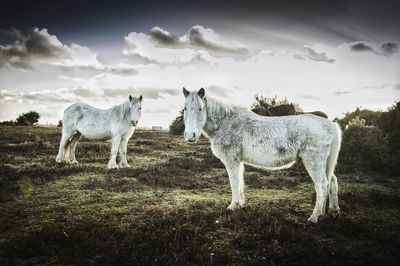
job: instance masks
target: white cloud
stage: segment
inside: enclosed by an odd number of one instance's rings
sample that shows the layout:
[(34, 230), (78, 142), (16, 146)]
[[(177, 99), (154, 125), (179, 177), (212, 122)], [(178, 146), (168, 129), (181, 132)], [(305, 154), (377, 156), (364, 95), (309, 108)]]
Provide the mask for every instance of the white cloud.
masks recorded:
[(133, 32), (125, 37), (125, 43), (123, 53), (129, 56), (134, 56), (152, 62), (174, 64), (189, 62), (200, 58), (204, 60), (209, 55), (216, 57), (226, 57), (241, 58), (249, 56), (249, 49), (240, 43), (222, 40), (218, 34), (211, 29), (200, 26), (194, 26), (184, 35), (179, 37), (169, 32), (158, 27), (152, 28), (149, 34)]
[[(179, 37), (160, 28), (153, 28), (149, 34), (131, 33), (125, 37), (124, 54), (129, 55), (110, 61), (99, 61), (97, 55), (88, 48), (77, 45), (66, 45), (58, 42), (55, 36), (49, 38), (49, 42), (60, 47), (64, 56), (38, 57), (39, 64), (30, 55), (25, 61), (34, 66), (34, 70), (24, 70), (15, 66), (0, 68), (0, 120), (14, 119), (16, 115), (33, 108), (43, 114), (41, 122), (50, 121), (54, 123), (61, 119), (62, 111), (70, 104), (77, 101), (82, 101), (100, 108), (108, 108), (125, 100), (129, 94), (135, 95), (144, 94), (142, 126), (162, 125), (166, 127), (177, 114), (184, 102), (182, 87), (193, 90), (205, 87), (207, 95), (213, 95), (226, 102), (249, 107), (257, 93), (270, 97), (276, 96), (300, 103), (305, 111), (322, 110), (332, 118), (358, 106), (383, 109), (399, 97), (399, 69), (400, 53), (394, 51), (389, 57), (369, 52), (351, 52), (349, 43), (333, 47), (315, 44), (306, 46), (299, 50), (271, 50), (269, 46), (262, 50), (258, 51), (247, 48), (247, 55), (241, 54), (241, 46), (223, 39), (211, 29), (193, 27), (189, 32)], [(362, 89), (367, 86), (380, 86), (386, 85), (381, 91), (372, 88)], [(380, 49), (381, 45), (376, 43), (372, 48)], [(191, 32), (201, 32), (200, 37)], [(394, 47), (385, 47), (390, 50)]]

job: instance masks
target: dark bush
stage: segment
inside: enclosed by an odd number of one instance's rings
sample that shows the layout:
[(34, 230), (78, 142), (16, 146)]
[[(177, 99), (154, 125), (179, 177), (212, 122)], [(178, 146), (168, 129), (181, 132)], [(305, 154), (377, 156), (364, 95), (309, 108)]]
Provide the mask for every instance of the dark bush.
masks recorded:
[(345, 129), (348, 124), (354, 119), (358, 117), (359, 119), (363, 119), (365, 121), (365, 125), (368, 126), (379, 126), (379, 122), (382, 115), (382, 111), (374, 111), (366, 109), (362, 109), (361, 107), (357, 107), (355, 111), (350, 112), (346, 112), (343, 118), (335, 118), (334, 121), (338, 123), (341, 127), (343, 129)]
[(289, 104), (293, 105), (296, 112), (297, 113), (303, 112), (303, 110), (298, 103), (294, 103), (289, 101), (287, 98), (279, 99), (278, 99), (276, 95), (274, 98), (266, 97), (257, 94), (254, 98), (254, 101), (251, 106), (251, 109), (254, 109), (256, 107), (263, 107), (267, 109), (271, 107), (287, 104)]
[(183, 116), (184, 110), (182, 109), (179, 114), (172, 122), (169, 127), (169, 130), (171, 134), (178, 135), (182, 135), (184, 131), (185, 127), (183, 119)]
[(21, 126), (28, 126), (30, 125), (28, 120), (24, 115), (20, 115), (16, 120), (16, 125)]
[(10, 126), (14, 126), (15, 124), (15, 122), (11, 120), (7, 121), (4, 121), (0, 122), (0, 125)]
[(387, 151), (383, 134), (381, 130), (374, 126), (367, 126), (365, 120), (357, 117), (352, 120), (343, 132), (342, 146), (339, 158), (339, 163), (342, 169), (358, 172), (363, 171), (378, 170), (382, 170), (386, 161)]
[(20, 126), (29, 126), (33, 125), (39, 121), (40, 115), (38, 112), (34, 111), (29, 111), (29, 112), (19, 115), (16, 120), (16, 124)]

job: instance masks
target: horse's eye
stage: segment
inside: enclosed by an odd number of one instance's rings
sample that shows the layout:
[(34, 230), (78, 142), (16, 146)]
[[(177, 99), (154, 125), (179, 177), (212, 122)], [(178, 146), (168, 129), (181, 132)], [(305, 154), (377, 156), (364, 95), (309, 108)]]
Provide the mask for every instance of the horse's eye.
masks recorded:
[(186, 107), (185, 106), (184, 111), (186, 111)]
[(199, 109), (200, 113), (202, 110), (200, 107)]
[(140, 110), (143, 108), (139, 107), (139, 111)]

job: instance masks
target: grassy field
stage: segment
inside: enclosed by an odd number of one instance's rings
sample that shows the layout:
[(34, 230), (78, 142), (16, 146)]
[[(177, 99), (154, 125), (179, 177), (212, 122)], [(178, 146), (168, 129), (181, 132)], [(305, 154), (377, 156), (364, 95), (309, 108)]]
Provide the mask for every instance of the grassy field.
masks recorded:
[(312, 211), (315, 195), (312, 182), (301, 166), (285, 171), (271, 172), (246, 166), (245, 176), (247, 205), (234, 212), (225, 211), (231, 197), (227, 174), (223, 166), (211, 153), (208, 140), (204, 139), (193, 145), (186, 144), (182, 137), (172, 136), (167, 133), (138, 130), (130, 141), (128, 149), (130, 169), (108, 170), (107, 165), (111, 143), (82, 140), (77, 147), (78, 165), (61, 165), (54, 163), (61, 134), (59, 128), (17, 127), (0, 127), (0, 265), (21, 265), (42, 264), (46, 265), (97, 264), (117, 265), (121, 264), (136, 265), (150, 264), (167, 265), (346, 265), (367, 264), (400, 265), (400, 196), (399, 191), (400, 177), (389, 177), (376, 173), (357, 177), (351, 173), (338, 173), (339, 185), (339, 203), (343, 212), (340, 217), (323, 217), (317, 225), (305, 227), (305, 222)]

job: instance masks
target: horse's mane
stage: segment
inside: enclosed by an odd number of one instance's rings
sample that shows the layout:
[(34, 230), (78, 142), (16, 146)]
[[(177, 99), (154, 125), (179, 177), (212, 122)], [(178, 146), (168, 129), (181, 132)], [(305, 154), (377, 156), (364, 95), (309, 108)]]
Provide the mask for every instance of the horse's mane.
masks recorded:
[(115, 113), (119, 121), (123, 121), (127, 112), (129, 109), (129, 101), (126, 101), (121, 104), (113, 106), (112, 109), (112, 113)]
[(242, 107), (232, 105), (223, 103), (212, 97), (206, 95), (205, 99), (207, 111), (207, 115), (212, 117), (219, 118), (224, 116), (230, 113), (235, 112), (241, 110), (245, 111), (246, 109)]

